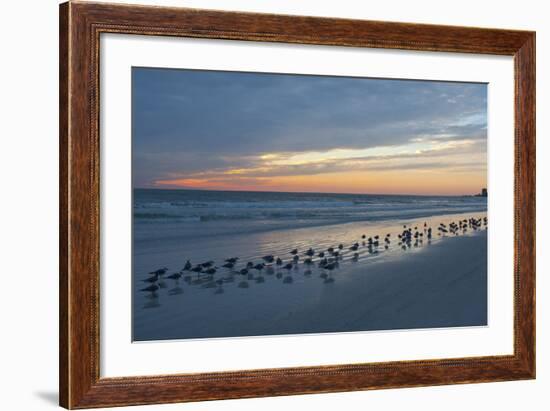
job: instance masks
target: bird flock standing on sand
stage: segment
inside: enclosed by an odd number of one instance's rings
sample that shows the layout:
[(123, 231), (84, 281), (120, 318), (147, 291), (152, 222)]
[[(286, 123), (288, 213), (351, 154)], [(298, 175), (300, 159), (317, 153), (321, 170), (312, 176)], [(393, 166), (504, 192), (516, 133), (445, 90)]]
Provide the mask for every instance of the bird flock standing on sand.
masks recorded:
[[(376, 235), (369, 237), (363, 234), (360, 241), (347, 246), (341, 243), (322, 250), (316, 250), (311, 247), (301, 252), (296, 248), (290, 250), (287, 256), (264, 255), (259, 262), (249, 261), (241, 265), (239, 256), (225, 259), (220, 267), (216, 266), (215, 262), (211, 260), (197, 264), (193, 264), (188, 259), (182, 269), (167, 275), (169, 269), (164, 267), (148, 273), (148, 277), (141, 281), (150, 284), (140, 290), (154, 295), (160, 288), (166, 287), (164, 280), (169, 279), (177, 282), (181, 279), (190, 285), (215, 289), (215, 295), (224, 293), (224, 284), (231, 283), (238, 279), (238, 288), (249, 288), (251, 280), (261, 284), (265, 282), (264, 272), (269, 275), (273, 274), (285, 284), (291, 284), (294, 280), (290, 272), (298, 269), (300, 265), (305, 268), (304, 275), (311, 276), (313, 267), (317, 266), (321, 272), (319, 276), (327, 284), (334, 283), (333, 271), (338, 268), (344, 260), (358, 261), (360, 257), (359, 249), (363, 248), (371, 255), (377, 255), (381, 249), (388, 250), (393, 240), (391, 234), (387, 233), (383, 237)], [(434, 229), (425, 222), (422, 227), (411, 225), (403, 225), (403, 231), (397, 234), (397, 246), (404, 250), (423, 245), (425, 239), (429, 244), (433, 236), (456, 236), (484, 228), (487, 229), (488, 223), (487, 217), (457, 220), (447, 224), (441, 223)]]

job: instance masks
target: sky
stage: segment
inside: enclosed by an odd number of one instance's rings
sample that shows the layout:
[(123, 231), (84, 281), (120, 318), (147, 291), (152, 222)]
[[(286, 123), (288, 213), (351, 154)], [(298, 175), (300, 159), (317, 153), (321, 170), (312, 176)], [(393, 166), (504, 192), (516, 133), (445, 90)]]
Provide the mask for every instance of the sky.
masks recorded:
[(486, 185), (487, 113), (487, 84), (299, 75), (143, 68), (132, 68), (132, 126), (133, 188), (155, 188), (303, 192), (449, 195), (476, 194)]

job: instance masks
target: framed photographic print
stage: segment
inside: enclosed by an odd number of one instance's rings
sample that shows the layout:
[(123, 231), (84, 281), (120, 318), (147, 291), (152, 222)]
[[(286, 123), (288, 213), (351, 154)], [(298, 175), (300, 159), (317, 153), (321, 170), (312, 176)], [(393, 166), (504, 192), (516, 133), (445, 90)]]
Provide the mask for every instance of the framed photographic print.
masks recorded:
[(60, 404), (68, 409), (527, 379), (535, 378), (535, 36), (534, 32), (139, 6), (71, 2), (60, 5)]

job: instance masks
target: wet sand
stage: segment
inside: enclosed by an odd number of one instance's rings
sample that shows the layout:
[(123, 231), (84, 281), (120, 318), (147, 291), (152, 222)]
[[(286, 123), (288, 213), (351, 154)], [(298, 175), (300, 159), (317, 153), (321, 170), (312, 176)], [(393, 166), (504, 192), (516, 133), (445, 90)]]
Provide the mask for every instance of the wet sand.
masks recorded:
[[(155, 255), (154, 265), (163, 266), (162, 261), (179, 270), (185, 262), (184, 255), (197, 255), (195, 262), (213, 259), (219, 267), (225, 258), (235, 255), (243, 256), (235, 268), (239, 269), (249, 260), (259, 262), (258, 257), (272, 252), (288, 261), (290, 248), (300, 247), (301, 259), (309, 244), (320, 250), (341, 241), (346, 245), (344, 257), (333, 272), (321, 269), (317, 265), (307, 266), (302, 263), (289, 271), (273, 265), (261, 271), (251, 270), (251, 279), (226, 269), (219, 269), (213, 279), (225, 279), (220, 285), (206, 282), (165, 279), (159, 283), (162, 287), (157, 293), (137, 293), (134, 302), (134, 341), (337, 332), (468, 326), (482, 326), (487, 324), (487, 233), (484, 228), (459, 235), (435, 236), (429, 243), (426, 239), (420, 245), (403, 250), (397, 243), (396, 233), (402, 228), (402, 221), (382, 225), (358, 225), (312, 228), (237, 238), (232, 241), (220, 238), (218, 243), (210, 244), (209, 255), (199, 255), (204, 246), (200, 242), (165, 248), (164, 253), (152, 252), (134, 258), (140, 268), (146, 259), (151, 264), (150, 255)], [(392, 233), (392, 242), (387, 251), (381, 245), (381, 252), (372, 255), (362, 244), (361, 231), (368, 235)], [(435, 229), (439, 221), (447, 223), (462, 217), (480, 217), (486, 213), (445, 216), (426, 220)], [(357, 238), (360, 243), (358, 260), (354, 261), (348, 248)], [(143, 274), (136, 274), (135, 288), (143, 288)], [(248, 284), (247, 288), (238, 287), (243, 282)], [(407, 224), (422, 224), (423, 220)]]

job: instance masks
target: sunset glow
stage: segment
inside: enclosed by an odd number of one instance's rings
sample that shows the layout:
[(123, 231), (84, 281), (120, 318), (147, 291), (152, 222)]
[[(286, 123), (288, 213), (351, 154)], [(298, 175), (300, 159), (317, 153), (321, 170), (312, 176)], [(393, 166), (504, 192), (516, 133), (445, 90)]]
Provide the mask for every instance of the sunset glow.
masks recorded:
[(134, 183), (135, 187), (259, 191), (451, 195), (475, 194), (486, 185), (486, 86), (482, 84), (382, 80), (171, 70), (140, 69), (134, 72), (136, 120), (134, 127)]

